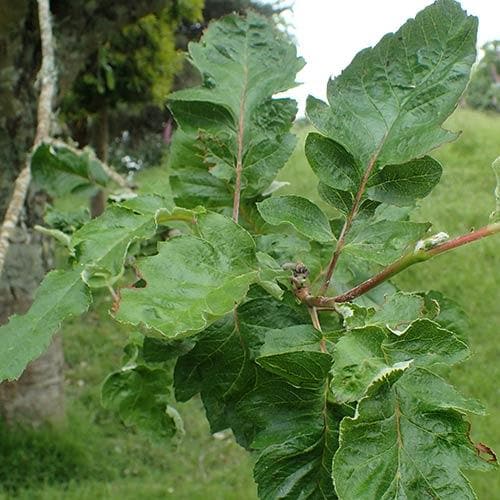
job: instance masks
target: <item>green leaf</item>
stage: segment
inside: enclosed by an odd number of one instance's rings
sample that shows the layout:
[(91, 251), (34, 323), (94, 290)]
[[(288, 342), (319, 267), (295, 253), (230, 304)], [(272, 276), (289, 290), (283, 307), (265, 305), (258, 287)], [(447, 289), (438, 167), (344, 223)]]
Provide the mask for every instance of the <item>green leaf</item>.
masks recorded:
[(424, 312), (424, 301), (422, 297), (414, 294), (402, 292), (398, 292), (388, 297), (385, 301), (369, 320), (369, 324), (384, 326), (396, 334), (404, 332), (411, 322), (423, 316)]
[(355, 193), (362, 179), (362, 171), (360, 167), (354, 160), (352, 156), (339, 144), (328, 138), (316, 133), (309, 133), (306, 139), (305, 146), (305, 153), (313, 171), (322, 182), (326, 185), (336, 189)]
[(312, 432), (308, 435), (302, 435), (298, 438), (289, 440), (283, 443), (270, 446), (261, 453), (254, 468), (254, 477), (258, 485), (259, 497), (268, 500), (288, 498), (306, 498), (337, 499), (330, 475), (330, 470), (333, 454), (338, 444), (338, 419), (329, 413), (326, 421), (328, 430), (324, 432)]
[(304, 64), (296, 55), (296, 48), (267, 20), (251, 12), (244, 18), (232, 15), (211, 24), (200, 43), (190, 43), (189, 48), (191, 60), (203, 77), (203, 85), (173, 93), (169, 99), (169, 106), (180, 128), (174, 138), (169, 162), (172, 189), (177, 203), (190, 207), (200, 204), (213, 208), (231, 207), (237, 167), (242, 168), (241, 191), (242, 200), (256, 198), (270, 187), (277, 173), (294, 151), (296, 140), (289, 132), (296, 113), (296, 103), (290, 99), (273, 99), (273, 95), (295, 86), (295, 76)]
[[(339, 144), (328, 138), (316, 133), (310, 133), (307, 137), (305, 145), (306, 156), (313, 170), (321, 182), (320, 192), (325, 200), (345, 213), (350, 209), (363, 175), (363, 170), (358, 162)], [(412, 205), (415, 200), (426, 197), (440, 180), (442, 169), (438, 161), (426, 156), (409, 161), (401, 165), (387, 165), (381, 170), (374, 170), (369, 177), (364, 198), (376, 201), (397, 205)]]
[(282, 377), (295, 387), (314, 388), (323, 383), (330, 369), (332, 361), (330, 355), (321, 351), (320, 346), (322, 335), (310, 325), (296, 325), (287, 328), (277, 329), (271, 329), (266, 332), (263, 345), (260, 349), (256, 362), (265, 369)]
[(423, 156), (436, 147), (455, 138), (455, 134), (442, 129), (441, 125), (454, 109), (468, 81), (470, 69), (475, 60), (477, 18), (467, 15), (454, 0), (439, 0), (405, 23), (397, 32), (385, 35), (376, 46), (361, 51), (341, 74), (328, 84), (327, 94), (329, 105), (310, 98), (307, 107), (307, 112), (311, 121), (322, 133), (342, 146), (352, 156), (363, 173), (373, 161), (379, 169), (387, 165), (399, 165)]
[(198, 215), (194, 225), (199, 236), (181, 236), (159, 244), (158, 255), (143, 259), (138, 268), (146, 284), (144, 288), (130, 289), (123, 289), (119, 311), (116, 316), (119, 321), (137, 325), (141, 324), (158, 331), (168, 337), (194, 333), (203, 329), (219, 317), (232, 310), (245, 296), (250, 285), (258, 280), (258, 266), (255, 254), (255, 244), (251, 236), (242, 228), (226, 217), (212, 213)]
[(233, 199), (231, 190), (227, 188), (227, 182), (211, 174), (208, 167), (203, 158), (203, 152), (196, 143), (196, 136), (185, 133), (179, 128), (173, 136), (169, 158), (170, 184), (176, 203), (182, 206), (191, 207), (202, 205), (208, 208), (230, 207)]
[(350, 192), (337, 189), (331, 187), (324, 183), (320, 182), (318, 185), (318, 192), (320, 196), (324, 201), (340, 211), (343, 215), (347, 215), (351, 209), (353, 205), (354, 201), (354, 195)]
[(248, 112), (276, 93), (284, 91), (296, 85), (295, 79), (297, 71), (304, 66), (303, 60), (296, 57), (296, 48), (264, 17), (251, 12), (245, 18), (235, 15), (230, 15), (212, 24), (205, 33), (201, 43), (192, 43), (189, 47), (189, 53), (193, 64), (205, 77), (204, 85), (176, 92), (170, 96), (171, 100), (210, 103), (222, 106), (234, 117), (240, 116), (242, 108), (247, 112), (241, 116), (246, 121), (251, 118)]
[(77, 270), (71, 271), (51, 271), (44, 279), (36, 293), (34, 301), (27, 313), (21, 316), (15, 315), (11, 317), (8, 323), (0, 327), (0, 380), (14, 380), (20, 376), (28, 363), (42, 354), (48, 347), (52, 337), (57, 331), (64, 320), (84, 313), (90, 305), (91, 296), (87, 286), (83, 283)]
[[(423, 295), (424, 299), (427, 301), (431, 301), (438, 304), (438, 314), (432, 319), (438, 323), (444, 328), (455, 333), (459, 338), (464, 339), (467, 335), (470, 328), (470, 323), (467, 315), (461, 306), (455, 301), (436, 291), (430, 291)], [(432, 307), (431, 303), (428, 307)]]
[(442, 174), (442, 167), (438, 162), (429, 156), (412, 160), (401, 165), (387, 165), (380, 171), (375, 172), (370, 178), (366, 195), (369, 199), (390, 204), (399, 205), (409, 205), (413, 204), (415, 200), (426, 197), (439, 182)]
[(49, 205), (46, 208), (46, 212), (44, 216), (44, 222), (51, 228), (62, 231), (67, 234), (71, 234), (73, 233), (84, 224), (90, 220), (90, 215), (87, 207), (81, 207), (71, 211), (61, 211)]
[(398, 258), (405, 250), (409, 250), (426, 232), (431, 225), (427, 223), (418, 223), (407, 221), (377, 220), (379, 221), (358, 219), (354, 221), (352, 228), (347, 237), (344, 252), (355, 256), (359, 258), (382, 265), (388, 265)]
[[(223, 318), (200, 333), (198, 342), (192, 351), (179, 358), (175, 371), (175, 387), (177, 400), (186, 401), (196, 394), (201, 393), (212, 433), (232, 426), (235, 406), (244, 394), (252, 389), (255, 379), (257, 368), (253, 360), (256, 351), (264, 340), (266, 333), (269, 329), (287, 328), (299, 324), (308, 324), (308, 316), (281, 302), (266, 297), (251, 300), (238, 307), (237, 312)], [(245, 446), (250, 445), (237, 425), (234, 429), (237, 440)]]
[(254, 406), (254, 411), (262, 425), (266, 425), (266, 431), (259, 434), (254, 445), (261, 445), (265, 441), (267, 445), (259, 455), (254, 470), (254, 476), (258, 486), (259, 497), (264, 499), (289, 498), (317, 498), (336, 499), (331, 477), (331, 466), (334, 453), (338, 445), (338, 431), (339, 421), (342, 415), (339, 410), (327, 402), (321, 389), (312, 390), (298, 389), (283, 384), (282, 380), (278, 378), (266, 380), (264, 392), (258, 387), (255, 394), (245, 404)]
[(160, 339), (146, 336), (143, 341), (142, 350), (142, 354), (143, 358), (146, 363), (162, 363), (173, 360), (187, 353), (194, 347), (194, 343), (192, 341), (180, 340), (167, 341), (164, 339)]
[(124, 367), (108, 375), (101, 388), (101, 401), (104, 407), (116, 412), (126, 426), (133, 426), (153, 439), (170, 439), (174, 437), (179, 438), (184, 434), (183, 422), (176, 409), (169, 404), (174, 400), (173, 394), (172, 359), (177, 354), (185, 350), (179, 349), (180, 343), (175, 341), (176, 346), (169, 349), (164, 342), (144, 336), (137, 332), (130, 334), (129, 343), (124, 347), (125, 354)]
[(411, 361), (415, 364), (427, 366), (439, 363), (453, 364), (462, 361), (468, 357), (469, 353), (467, 345), (460, 339), (451, 332), (439, 327), (437, 323), (427, 319), (421, 319), (414, 321), (403, 333), (390, 335), (382, 346), (388, 358), (394, 362), (402, 362)]
[(463, 397), (440, 378), (424, 369), (411, 369), (402, 374), (394, 373), (374, 384), (367, 395), (359, 404), (356, 417), (344, 419), (340, 427), (340, 446), (334, 457), (333, 475), (336, 491), (341, 500), (350, 500), (384, 498), (447, 498), (476, 499), (468, 481), (463, 476), (462, 469), (485, 469), (488, 465), (478, 457), (469, 436), (470, 425), (461, 414), (465, 411), (479, 413), (483, 411), (480, 405)]
[(35, 225), (34, 228), (37, 231), (45, 235), (53, 238), (60, 243), (60, 244), (68, 249), (71, 255), (73, 253), (71, 247), (71, 239), (69, 235), (57, 229), (52, 229), (41, 226)]
[(468, 349), (465, 343), (449, 331), (442, 328), (436, 323), (427, 319), (420, 319), (415, 321), (402, 333), (394, 333), (375, 326), (369, 326), (353, 330), (340, 339), (335, 345), (331, 390), (339, 402), (355, 401), (360, 399), (374, 382), (393, 372), (401, 372), (411, 366), (430, 366), (441, 363), (453, 364), (463, 360), (468, 356)]
[(289, 283), (289, 273), (285, 270), (269, 255), (258, 251), (256, 255), (258, 260), (260, 268), (258, 284), (270, 295), (274, 298), (280, 300), (285, 292), (279, 283)]
[(130, 245), (135, 241), (150, 238), (156, 233), (156, 226), (154, 214), (148, 213), (143, 213), (121, 206), (111, 206), (99, 217), (91, 220), (72, 235), (71, 243), (79, 263), (83, 267), (82, 278), (90, 287), (97, 287), (112, 286), (123, 274), (125, 259)]
[[(176, 396), (183, 401), (200, 391), (213, 432), (231, 426), (239, 443), (259, 453), (254, 473), (259, 486), (259, 496), (266, 499), (311, 497), (335, 498), (331, 476), (332, 457), (338, 443), (338, 425), (341, 418), (350, 412), (328, 402), (327, 379), (332, 357), (320, 351), (320, 339), (309, 323), (307, 312), (267, 298), (251, 300), (239, 307), (236, 315), (228, 316), (201, 333), (199, 341), (193, 351), (179, 359), (175, 374)], [(317, 366), (309, 371), (300, 366), (309, 353), (319, 356)], [(265, 366), (266, 371), (255, 364), (255, 357)], [(284, 374), (287, 378), (272, 374), (276, 370)], [(290, 384), (289, 380), (297, 381), (301, 388)]]
[(172, 383), (172, 377), (168, 370), (161, 368), (152, 368), (145, 365), (137, 365), (133, 364), (109, 375), (102, 386), (101, 400), (104, 407), (117, 412), (126, 426), (136, 426), (154, 438), (171, 438), (178, 433), (183, 433), (182, 421), (176, 410), (169, 404), (173, 398), (171, 387)]
[[(258, 451), (258, 458), (254, 470), (254, 476), (258, 486), (259, 497), (264, 499), (287, 498), (321, 498), (332, 499), (336, 498), (331, 477), (331, 467), (333, 455), (338, 445), (338, 430), (339, 422), (346, 413), (346, 409), (332, 404), (328, 401), (326, 387), (326, 378), (309, 384), (309, 388), (300, 388), (290, 385), (281, 377), (260, 371), (253, 389), (238, 403), (237, 410), (240, 427), (246, 427), (247, 436), (252, 436), (251, 449)], [(315, 378), (311, 375), (310, 382)]]
[(289, 195), (288, 196), (272, 197), (265, 200), (257, 204), (259, 212), (265, 221), (272, 225), (278, 225), (284, 223), (290, 224), (302, 235), (310, 239), (321, 242), (328, 242), (334, 239), (328, 220), (326, 216), (317, 205), (305, 198), (297, 196)]
[(337, 401), (342, 402), (356, 401), (363, 395), (373, 382), (394, 370), (401, 370), (408, 367), (408, 362), (401, 366), (398, 365), (394, 367), (390, 361), (385, 359), (382, 345), (386, 337), (384, 330), (377, 327), (367, 327), (360, 329), (354, 330), (340, 339), (336, 346), (333, 355), (334, 361), (332, 371), (331, 389)]
[[(344, 319), (344, 325), (347, 329), (358, 328), (366, 326), (378, 326), (390, 329), (394, 334), (403, 333), (409, 325), (415, 320), (424, 316), (428, 317), (426, 309), (426, 303), (423, 297), (417, 294), (413, 294), (404, 292), (399, 292), (385, 297), (384, 302), (376, 309), (366, 309), (356, 304), (349, 303), (339, 304), (338, 309), (339, 313), (343, 315)], [(431, 315), (430, 319), (434, 319), (438, 311)]]
[(174, 213), (179, 209), (173, 206), (171, 201), (169, 198), (162, 195), (154, 194), (142, 194), (140, 195), (134, 195), (115, 204), (117, 206), (123, 207), (142, 215), (148, 215), (146, 214), (154, 215), (158, 213), (158, 211), (167, 211), (170, 213)]
[(101, 163), (90, 149), (79, 151), (61, 144), (50, 144), (42, 143), (34, 152), (31, 158), (31, 170), (34, 183), (53, 196), (61, 196), (92, 185), (104, 186), (109, 182), (109, 178)]

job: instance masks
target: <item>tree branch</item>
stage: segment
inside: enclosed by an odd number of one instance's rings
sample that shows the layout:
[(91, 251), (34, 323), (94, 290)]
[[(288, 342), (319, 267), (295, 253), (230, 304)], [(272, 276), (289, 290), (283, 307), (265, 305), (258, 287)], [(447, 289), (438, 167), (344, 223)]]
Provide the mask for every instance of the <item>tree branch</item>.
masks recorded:
[[(130, 189), (133, 187), (133, 183), (131, 183), (124, 177), (115, 170), (109, 165), (97, 157), (92, 149), (89, 149), (90, 153), (101, 165), (101, 166), (110, 179), (114, 182), (119, 186), (125, 189)], [(46, 139), (42, 142), (55, 145), (54, 146), (66, 148), (75, 154), (78, 155), (82, 154), (83, 150), (75, 147), (65, 142), (58, 139)]]
[(26, 162), (15, 182), (12, 197), (5, 214), (4, 220), (0, 229), (0, 275), (3, 269), (10, 242), (22, 212), (31, 180), (30, 164), (32, 151), (45, 139), (49, 137), (52, 118), (52, 103), (56, 88), (56, 74), (53, 37), (50, 11), (49, 0), (38, 0), (38, 11), (42, 53), (42, 62), (38, 77), (40, 85), (40, 93), (38, 101), (37, 118), (37, 127), (34, 141), (31, 152), (27, 156)]
[(455, 238), (428, 248), (424, 247), (422, 248), (418, 247), (412, 252), (404, 255), (377, 274), (344, 293), (334, 297), (328, 297), (320, 296), (314, 297), (310, 296), (306, 298), (305, 302), (309, 307), (313, 307), (327, 309), (334, 309), (336, 303), (349, 302), (381, 284), (412, 265), (431, 259), (433, 257), (488, 236), (500, 233), (500, 221), (486, 226), (470, 233)]

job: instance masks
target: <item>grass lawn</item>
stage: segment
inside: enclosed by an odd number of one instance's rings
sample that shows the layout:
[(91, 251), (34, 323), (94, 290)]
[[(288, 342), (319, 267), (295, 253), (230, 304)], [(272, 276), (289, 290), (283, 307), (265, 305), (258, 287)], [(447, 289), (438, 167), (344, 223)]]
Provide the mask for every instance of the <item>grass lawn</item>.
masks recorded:
[[(185, 420), (186, 438), (175, 448), (165, 442), (152, 442), (120, 424), (118, 419), (99, 405), (99, 387), (105, 375), (119, 365), (125, 332), (106, 316), (107, 303), (103, 300), (98, 309), (65, 326), (63, 334), (67, 364), (67, 422), (59, 428), (45, 428), (35, 432), (24, 430), (13, 432), (0, 428), (0, 488), (18, 488), (0, 493), (0, 498), (45, 499), (185, 499), (256, 499), (251, 470), (251, 459), (229, 438), (218, 440), (210, 435), (199, 399), (178, 407)], [(470, 340), (473, 352), (472, 358), (451, 371), (448, 376), (466, 394), (485, 402), (489, 416), (471, 419), (473, 440), (485, 442), (500, 451), (500, 337), (500, 238), (496, 237), (459, 249), (426, 264), (409, 269), (396, 280), (403, 289), (434, 289), (442, 291), (462, 304), (471, 316)], [(415, 218), (433, 222), (435, 230), (457, 235), (484, 224), (493, 208), (494, 177), (489, 165), (500, 152), (500, 117), (462, 110), (449, 119), (448, 128), (465, 131), (459, 140), (440, 149), (435, 155), (444, 165), (443, 179), (434, 193), (421, 203)], [(317, 200), (316, 181), (304, 158), (302, 144), (308, 129), (300, 129), (300, 145), (280, 176), (292, 184), (280, 192), (296, 193)], [(469, 475), (481, 500), (492, 500), (500, 491), (500, 478), (497, 473)]]

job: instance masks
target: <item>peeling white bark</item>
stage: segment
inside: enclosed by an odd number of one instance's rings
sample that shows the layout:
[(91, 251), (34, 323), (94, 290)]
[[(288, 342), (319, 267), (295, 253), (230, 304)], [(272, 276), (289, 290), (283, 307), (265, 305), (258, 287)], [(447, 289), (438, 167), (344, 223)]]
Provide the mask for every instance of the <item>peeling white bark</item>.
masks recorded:
[[(42, 62), (38, 78), (40, 86), (40, 93), (38, 101), (37, 120), (37, 127), (32, 152), (44, 140), (50, 137), (50, 131), (52, 120), (52, 103), (55, 95), (57, 78), (54, 54), (54, 45), (49, 0), (38, 0), (38, 9), (40, 33), (42, 50)], [(31, 179), (30, 165), (31, 157), (31, 151), (27, 157), (25, 165), (15, 182), (13, 194), (0, 229), (0, 275), (2, 272), (11, 238), (13, 235), (23, 209)]]

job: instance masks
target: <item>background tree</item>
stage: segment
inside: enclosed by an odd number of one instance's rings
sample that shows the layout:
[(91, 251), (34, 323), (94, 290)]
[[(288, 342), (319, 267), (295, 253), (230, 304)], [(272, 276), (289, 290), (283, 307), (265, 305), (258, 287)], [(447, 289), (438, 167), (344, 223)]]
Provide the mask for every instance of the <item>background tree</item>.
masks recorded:
[(472, 74), (466, 96), (466, 103), (473, 108), (483, 110), (490, 110), (500, 112), (500, 39), (486, 43), (482, 48), (484, 54)]
[[(2, 220), (12, 195), (14, 181), (22, 168), (35, 134), (38, 89), (36, 78), (40, 63), (40, 40), (36, 2), (29, 0), (14, 2), (0, 0), (0, 107), (2, 111), (0, 121), (0, 213)], [(59, 99), (72, 85), (90, 54), (96, 51), (113, 32), (151, 12), (160, 12), (165, 5), (165, 0), (139, 1), (130, 6), (117, 6), (115, 2), (104, 0), (97, 2), (69, 2), (54, 0), (51, 7), (57, 46), (56, 56), (59, 79)], [(50, 246), (44, 238), (32, 229), (43, 217), (45, 196), (32, 188), (28, 196), (22, 220), (11, 241), (5, 267), (0, 279), (0, 322), (5, 322), (10, 314), (26, 312), (33, 299), (33, 294), (46, 271), (52, 266), (52, 254)], [(21, 379), (15, 383), (1, 384), (0, 389), (0, 413), (9, 420), (24, 418), (33, 422), (50, 417), (61, 415), (63, 403), (62, 386), (62, 347), (57, 341), (46, 354), (30, 365)], [(51, 383), (55, 389), (50, 402), (40, 397)]]
[[(120, 136), (125, 124), (135, 132), (134, 139), (143, 137), (153, 129), (157, 135), (165, 117), (161, 101), (172, 84), (173, 75), (180, 65), (180, 58), (174, 46), (182, 47), (182, 40), (197, 38), (210, 18), (226, 12), (252, 7), (272, 15), (277, 9), (246, 1), (208, 2), (204, 12), (205, 22), (198, 18), (203, 1), (140, 0), (130, 5), (117, 4), (111, 0), (100, 0), (96, 2), (53, 0), (51, 6), (56, 41), (56, 58), (58, 69), (58, 94), (54, 104), (56, 109), (63, 102), (60, 126), (82, 145), (100, 140), (102, 154), (107, 150), (104, 145)], [(40, 44), (35, 0), (21, 0), (14, 2), (0, 0), (0, 133), (0, 215), (2, 219), (12, 194), (12, 185), (23, 165), (35, 132), (37, 92), (36, 77), (40, 61)], [(52, 265), (52, 253), (49, 243), (31, 228), (42, 221), (46, 196), (32, 189), (29, 194), (21, 223), (11, 244), (4, 271), (0, 277), (0, 324), (14, 313), (21, 313), (28, 309), (41, 278)], [(36, 401), (50, 379), (55, 381), (57, 387), (62, 388), (62, 361), (62, 347), (56, 342), (54, 349), (31, 365), (19, 382), (0, 385), (0, 414), (11, 419), (18, 419), (22, 415), (32, 422), (62, 413), (62, 391), (55, 391), (53, 403), (37, 405)], [(113, 118), (117, 121), (109, 127), (109, 111), (97, 121), (99, 104), (113, 105)], [(94, 140), (88, 132), (102, 130), (102, 118), (108, 121), (109, 134), (96, 133)], [(50, 372), (40, 371), (39, 364), (58, 369)], [(134, 106), (124, 106), (122, 102), (135, 99)], [(124, 58), (124, 53), (128, 55), (134, 46), (132, 60)], [(130, 70), (135, 77), (128, 81)], [(182, 85), (182, 78), (176, 81), (176, 85)], [(86, 104), (78, 110), (78, 102)], [(90, 93), (94, 98), (86, 101)]]
[[(62, 103), (62, 110), (70, 126), (71, 135), (77, 138), (80, 145), (92, 143), (100, 159), (107, 162), (110, 139), (119, 134), (129, 121), (144, 113), (151, 114), (151, 108), (161, 109), (172, 87), (174, 76), (182, 67), (182, 54), (176, 50), (175, 33), (182, 20), (193, 22), (201, 21), (203, 0), (192, 0), (184, 2), (167, 1), (160, 11), (149, 13), (133, 23), (127, 24), (115, 32), (91, 54)], [(94, 196), (91, 209), (94, 215), (101, 213), (104, 207), (104, 194), (100, 191)], [(116, 131), (110, 133), (110, 127)]]

